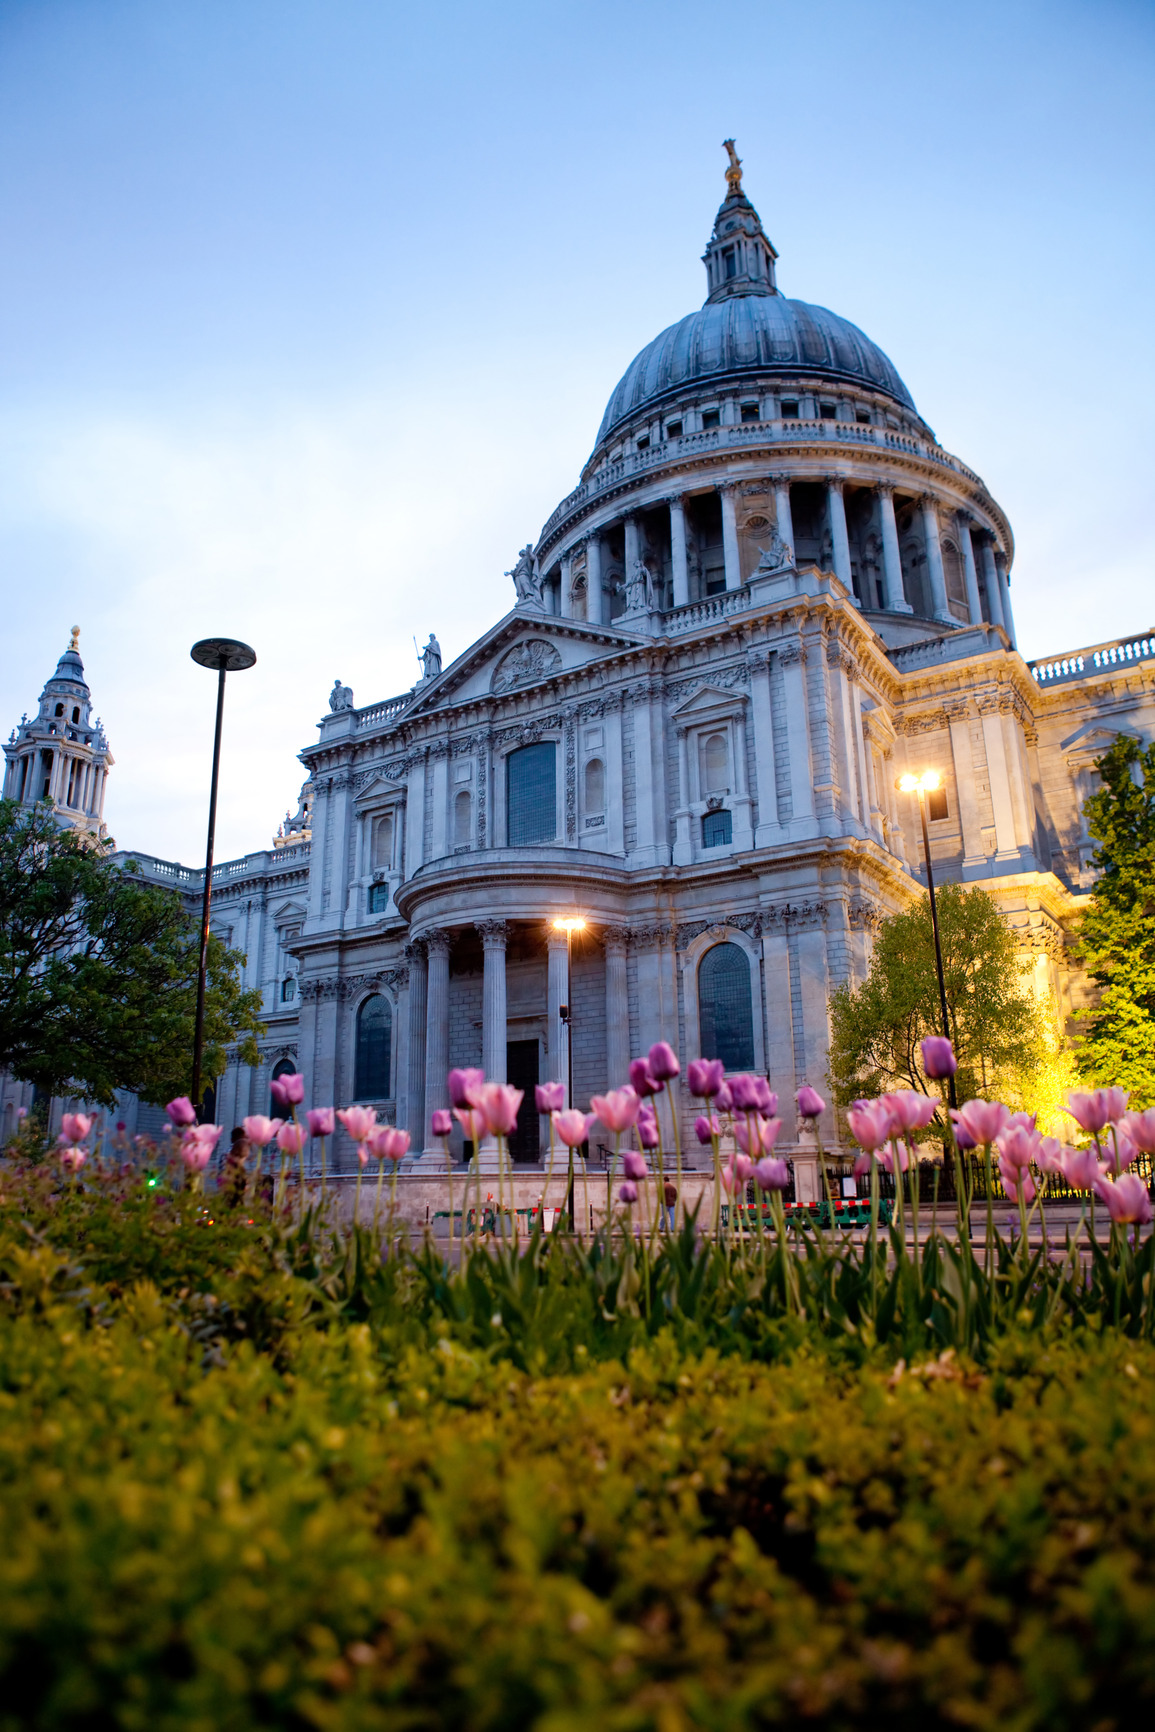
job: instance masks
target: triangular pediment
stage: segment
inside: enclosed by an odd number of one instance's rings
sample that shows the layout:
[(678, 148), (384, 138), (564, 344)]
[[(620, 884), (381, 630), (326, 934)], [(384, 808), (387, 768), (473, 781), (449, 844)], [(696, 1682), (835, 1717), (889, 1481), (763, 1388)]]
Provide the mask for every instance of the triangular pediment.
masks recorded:
[(708, 719), (723, 713), (732, 713), (744, 706), (744, 694), (740, 691), (729, 690), (706, 683), (702, 685), (673, 712), (673, 719), (682, 723)]
[(643, 644), (646, 638), (616, 628), (520, 608), (512, 611), (419, 692), (405, 714), (407, 719), (481, 697), (497, 697), (543, 685), (557, 677)]
[(1117, 737), (1121, 735), (1140, 740), (1141, 736), (1134, 728), (1123, 726), (1113, 726), (1093, 718), (1060, 742), (1060, 750), (1069, 751), (1076, 748), (1083, 752), (1089, 752), (1093, 747), (1095, 756), (1106, 751)]
[(354, 803), (357, 809), (361, 810), (384, 801), (397, 798), (403, 785), (397, 781), (381, 776), (375, 776), (367, 785), (358, 791)]

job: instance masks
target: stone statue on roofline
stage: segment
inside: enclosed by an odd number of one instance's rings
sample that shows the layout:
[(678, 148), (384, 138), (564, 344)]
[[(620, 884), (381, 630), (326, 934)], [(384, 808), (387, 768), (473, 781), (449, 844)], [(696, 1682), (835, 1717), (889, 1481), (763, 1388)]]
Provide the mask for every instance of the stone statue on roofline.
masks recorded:
[(427, 681), (438, 677), (442, 670), (442, 652), (436, 636), (431, 632), (427, 644), (420, 653), (423, 667), (423, 679)]
[(626, 591), (626, 613), (631, 614), (652, 611), (654, 604), (654, 592), (652, 575), (644, 561), (640, 559), (635, 561)]
[(334, 683), (329, 699), (329, 705), (331, 712), (340, 712), (354, 709), (352, 687), (344, 686), (338, 677)]
[(515, 606), (528, 605), (539, 607), (543, 606), (542, 587), (542, 579), (534, 572), (533, 550), (532, 545), (528, 544), (519, 551), (517, 563), (513, 569), (505, 574), (513, 579), (516, 593)]
[(757, 569), (759, 573), (774, 571), (793, 564), (793, 551), (784, 540), (780, 533), (776, 523), (769, 528), (767, 545), (762, 550)]

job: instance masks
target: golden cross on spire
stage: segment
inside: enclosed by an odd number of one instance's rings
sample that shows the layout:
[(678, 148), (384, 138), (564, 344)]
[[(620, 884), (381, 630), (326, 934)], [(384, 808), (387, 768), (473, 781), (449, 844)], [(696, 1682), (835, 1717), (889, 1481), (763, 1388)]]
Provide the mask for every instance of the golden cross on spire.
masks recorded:
[(725, 176), (728, 187), (728, 196), (736, 195), (741, 193), (742, 169), (741, 159), (736, 155), (735, 142), (732, 138), (723, 141), (723, 147), (727, 150), (729, 158), (729, 165), (725, 172)]

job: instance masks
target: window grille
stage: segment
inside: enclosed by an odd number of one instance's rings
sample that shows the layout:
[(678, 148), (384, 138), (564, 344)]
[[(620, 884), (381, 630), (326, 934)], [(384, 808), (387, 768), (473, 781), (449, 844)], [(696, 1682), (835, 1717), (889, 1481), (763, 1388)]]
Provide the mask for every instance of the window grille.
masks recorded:
[(374, 995), (362, 1003), (357, 1020), (354, 1094), (357, 1100), (384, 1099), (389, 1093), (391, 1055), (392, 1012), (388, 1001), (382, 995)]
[(390, 888), (388, 883), (376, 883), (369, 886), (368, 906), (369, 912), (374, 913), (384, 912), (388, 905), (390, 897)]
[(727, 1072), (753, 1070), (754, 1053), (750, 966), (746, 954), (735, 944), (724, 943), (707, 950), (698, 970), (698, 984), (701, 1052), (704, 1057), (721, 1059)]
[(556, 835), (556, 748), (553, 742), (544, 742), (522, 748), (510, 754), (507, 760), (507, 834), (509, 846), (530, 846), (554, 840)]
[(706, 813), (702, 820), (702, 838), (704, 849), (732, 843), (732, 814), (728, 810)]

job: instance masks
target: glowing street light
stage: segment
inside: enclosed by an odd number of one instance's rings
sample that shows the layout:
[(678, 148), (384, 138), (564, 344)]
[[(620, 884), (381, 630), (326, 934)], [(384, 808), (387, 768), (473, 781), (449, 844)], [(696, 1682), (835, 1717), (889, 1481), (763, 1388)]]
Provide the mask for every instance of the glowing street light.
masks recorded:
[[(586, 920), (581, 915), (558, 916), (552, 922), (554, 930), (565, 933), (567, 949), (566, 1003), (559, 1006), (559, 1017), (566, 1030), (567, 1070), (566, 1108), (573, 1107), (573, 1071), (571, 1005), (572, 1001), (572, 948), (573, 934), (586, 930)], [(566, 1207), (571, 1232), (574, 1224), (574, 1165), (572, 1145), (569, 1150), (569, 1164)]]
[[(926, 794), (939, 790), (942, 779), (936, 770), (927, 770), (918, 775), (907, 772), (899, 778), (898, 787), (902, 793), (917, 794), (921, 823), (925, 863), (934, 941), (943, 1035), (947, 1040), (951, 1039), (933, 874), (927, 822)], [(948, 1077), (949, 1104), (953, 1108), (957, 1106), (954, 1075)]]

